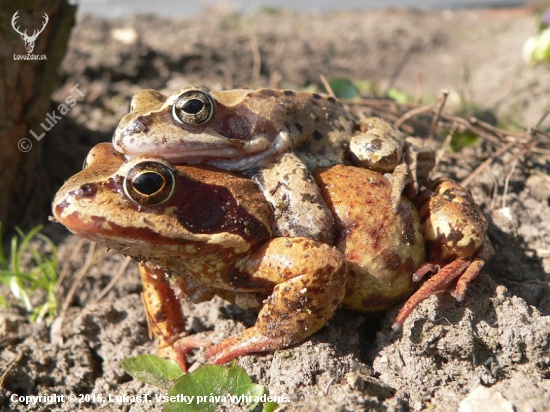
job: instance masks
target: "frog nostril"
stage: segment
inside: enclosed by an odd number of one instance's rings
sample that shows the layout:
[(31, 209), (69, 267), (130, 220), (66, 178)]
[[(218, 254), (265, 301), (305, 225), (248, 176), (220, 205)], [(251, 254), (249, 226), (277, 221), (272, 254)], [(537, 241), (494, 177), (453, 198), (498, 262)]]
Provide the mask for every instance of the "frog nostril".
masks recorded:
[(94, 196), (97, 192), (97, 186), (92, 184), (85, 184), (80, 187), (80, 191), (83, 197), (89, 197)]
[(93, 197), (96, 195), (97, 191), (97, 185), (95, 184), (82, 184), (78, 189), (71, 192), (71, 195), (78, 199), (82, 198), (86, 198)]

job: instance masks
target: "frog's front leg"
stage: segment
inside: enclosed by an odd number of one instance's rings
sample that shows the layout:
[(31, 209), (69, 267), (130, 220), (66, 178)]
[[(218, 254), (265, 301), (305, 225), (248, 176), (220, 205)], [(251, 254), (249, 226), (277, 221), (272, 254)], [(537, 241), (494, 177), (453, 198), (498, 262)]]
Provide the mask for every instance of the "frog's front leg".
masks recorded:
[(407, 166), (410, 173), (413, 184), (414, 184), (415, 196), (417, 195), (421, 186), (428, 184), (428, 177), (435, 165), (435, 151), (425, 146), (423, 141), (419, 138), (407, 136), (405, 140), (404, 151), (404, 162)]
[(403, 192), (412, 200), (418, 194), (420, 185), (426, 180), (429, 173), (435, 164), (435, 157), (434, 153), (421, 147), (417, 139), (408, 137), (385, 121), (379, 118), (373, 117), (361, 120), (359, 131), (352, 138), (350, 142), (350, 153), (352, 162), (358, 166), (383, 173), (392, 173), (392, 209), (395, 214)]
[(340, 304), (346, 292), (347, 264), (344, 255), (333, 247), (305, 238), (275, 238), (254, 253), (243, 268), (242, 275), (272, 283), (274, 286), (272, 294), (266, 299), (263, 307), (259, 313), (255, 326), (208, 349), (204, 356), (213, 363), (220, 364), (239, 356), (251, 353), (270, 351), (287, 347), (300, 342), (314, 333), (326, 324)]
[(191, 336), (185, 336), (185, 323), (180, 302), (175, 295), (174, 291), (166, 277), (163, 270), (153, 268), (146, 264), (140, 263), (139, 267), (143, 286), (142, 298), (146, 311), (149, 328), (150, 337), (154, 336), (157, 340), (158, 351), (157, 356), (177, 361), (183, 371), (187, 372), (186, 357), (191, 349), (210, 346), (210, 342), (197, 339)]
[(468, 190), (449, 179), (439, 179), (432, 183), (430, 190), (426, 190), (420, 193), (415, 202), (419, 210), (423, 226), (424, 239), (427, 247), (428, 261), (419, 268), (413, 275), (413, 281), (420, 281), (428, 272), (437, 272), (418, 289), (408, 300), (399, 313), (393, 325), (393, 329), (399, 329), (407, 317), (418, 304), (430, 296), (438, 292), (449, 291), (458, 301), (462, 301), (469, 283), (476, 278), (484, 265), (492, 256), (494, 252), (492, 245), (486, 234), (487, 222)]
[(331, 213), (321, 195), (320, 191), (311, 174), (301, 160), (294, 153), (285, 153), (278, 156), (251, 176), (258, 184), (267, 200), (272, 206), (274, 213), (274, 227), (276, 235), (290, 237), (307, 237), (325, 243), (332, 244), (334, 237), (334, 221)]

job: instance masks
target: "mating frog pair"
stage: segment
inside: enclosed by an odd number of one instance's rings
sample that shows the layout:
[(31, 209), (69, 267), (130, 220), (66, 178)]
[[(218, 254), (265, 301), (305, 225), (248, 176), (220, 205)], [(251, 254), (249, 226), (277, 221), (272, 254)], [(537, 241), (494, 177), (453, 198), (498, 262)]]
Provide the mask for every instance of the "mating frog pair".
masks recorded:
[(267, 89), (212, 92), (204, 88), (192, 86), (179, 90), (168, 97), (154, 90), (144, 90), (137, 93), (132, 100), (129, 113), (121, 121), (113, 137), (114, 148), (128, 157), (149, 154), (161, 156), (177, 164), (204, 164), (226, 170), (242, 172), (256, 181), (275, 213), (274, 228), (277, 235), (309, 237), (323, 242), (332, 243), (334, 234), (333, 218), (310, 172), (317, 168), (350, 163), (384, 173), (393, 173), (392, 207), (395, 213), (403, 191), (406, 187), (408, 197), (413, 198), (418, 191), (419, 182), (425, 181), (434, 163), (433, 153), (422, 150), (411, 140), (379, 118), (370, 118), (358, 121), (333, 97), (312, 93)]
[[(367, 169), (341, 165), (313, 171), (314, 182), (335, 223), (335, 242), (323, 242), (307, 237), (281, 237), (273, 234), (272, 210), (254, 182), (233, 173), (197, 166), (175, 166), (162, 156), (142, 155), (127, 160), (108, 143), (94, 147), (88, 156), (86, 168), (66, 182), (53, 201), (54, 218), (76, 234), (139, 259), (144, 287), (144, 297), (151, 329), (158, 340), (160, 354), (177, 360), (185, 370), (185, 356), (190, 349), (205, 344), (185, 335), (184, 320), (177, 298), (183, 293), (197, 303), (219, 295), (243, 307), (260, 310), (256, 324), (243, 332), (209, 348), (204, 355), (212, 362), (221, 363), (248, 353), (270, 351), (298, 343), (322, 328), (340, 305), (363, 312), (380, 311), (408, 298), (393, 327), (400, 327), (412, 309), (425, 298), (436, 292), (450, 289), (462, 300), (466, 288), (493, 252), (485, 235), (486, 221), (466, 190), (448, 180), (443, 180), (430, 190), (421, 192), (414, 205), (403, 196), (394, 212), (391, 184), (379, 173)], [(442, 267), (414, 293), (416, 284), (425, 274)]]

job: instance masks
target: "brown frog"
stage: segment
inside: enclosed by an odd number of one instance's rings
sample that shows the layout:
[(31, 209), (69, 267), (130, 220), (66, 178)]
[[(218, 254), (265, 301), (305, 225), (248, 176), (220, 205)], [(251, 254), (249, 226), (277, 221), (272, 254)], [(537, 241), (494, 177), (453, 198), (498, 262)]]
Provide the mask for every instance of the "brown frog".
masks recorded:
[(168, 97), (154, 90), (142, 90), (133, 97), (129, 113), (121, 120), (112, 140), (117, 150), (129, 157), (140, 155), (157, 155), (167, 158), (175, 164), (204, 164), (227, 170), (244, 172), (256, 181), (275, 212), (274, 227), (277, 234), (288, 236), (304, 236), (330, 243), (334, 234), (332, 217), (309, 172), (316, 168), (345, 163), (347, 158), (359, 165), (378, 171), (394, 174), (392, 201), (395, 213), (404, 187), (411, 181), (407, 193), (411, 199), (418, 191), (418, 181), (424, 180), (433, 166), (433, 156), (420, 156), (425, 161), (418, 163), (418, 147), (381, 119), (369, 118), (359, 122), (334, 97), (313, 93), (271, 89), (249, 90), (242, 89), (214, 92), (201, 87), (193, 86), (178, 90)]
[[(271, 221), (272, 211), (253, 181), (232, 173), (202, 167), (174, 166), (166, 159), (154, 156), (138, 156), (126, 162), (109, 144), (100, 144), (90, 151), (85, 169), (67, 181), (55, 197), (53, 207), (54, 218), (74, 233), (139, 259), (144, 287), (144, 298), (151, 329), (159, 341), (159, 354), (176, 359), (185, 369), (185, 358), (190, 349), (205, 344), (185, 335), (184, 320), (177, 298), (184, 294), (197, 303), (219, 295), (243, 307), (259, 310), (256, 325), (208, 349), (205, 355), (212, 363), (223, 363), (243, 354), (276, 350), (298, 343), (319, 330), (341, 305), (363, 312), (380, 311), (410, 297), (396, 320), (395, 327), (399, 327), (413, 308), (430, 294), (453, 287), (452, 279), (459, 278), (458, 289), (461, 297), (468, 282), (475, 277), (492, 251), (485, 235), (485, 221), (465, 191), (462, 201), (454, 195), (427, 192), (422, 195), (423, 228), (416, 208), (407, 198), (401, 200), (396, 214), (392, 210), (392, 185), (379, 173), (365, 169), (340, 165), (315, 171), (314, 176), (338, 228), (334, 246), (304, 237), (273, 237)], [(443, 267), (414, 294), (415, 282), (430, 271), (437, 271), (436, 264)], [(426, 263), (425, 245), (428, 245), (429, 259)], [(441, 216), (448, 220), (438, 227)], [(454, 190), (453, 183), (445, 181)]]

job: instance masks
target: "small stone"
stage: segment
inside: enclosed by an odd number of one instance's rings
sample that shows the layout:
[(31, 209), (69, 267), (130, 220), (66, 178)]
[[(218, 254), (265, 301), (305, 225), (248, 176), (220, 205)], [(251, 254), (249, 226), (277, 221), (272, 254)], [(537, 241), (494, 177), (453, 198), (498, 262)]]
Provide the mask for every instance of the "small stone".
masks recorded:
[(545, 201), (550, 199), (550, 178), (547, 174), (541, 173), (534, 173), (526, 180), (526, 185), (534, 198), (540, 201)]
[(496, 298), (498, 302), (502, 302), (506, 299), (507, 293), (508, 291), (506, 287), (502, 285), (498, 285), (495, 291), (496, 293)]
[(460, 402), (460, 412), (476, 412), (480, 411), (489, 412), (515, 412), (515, 408), (509, 401), (505, 399), (501, 392), (482, 386), (478, 386), (464, 399)]
[(126, 27), (124, 28), (118, 28), (112, 29), (111, 34), (112, 38), (124, 44), (128, 45), (132, 45), (136, 43), (139, 37), (137, 32), (134, 28), (130, 27)]

